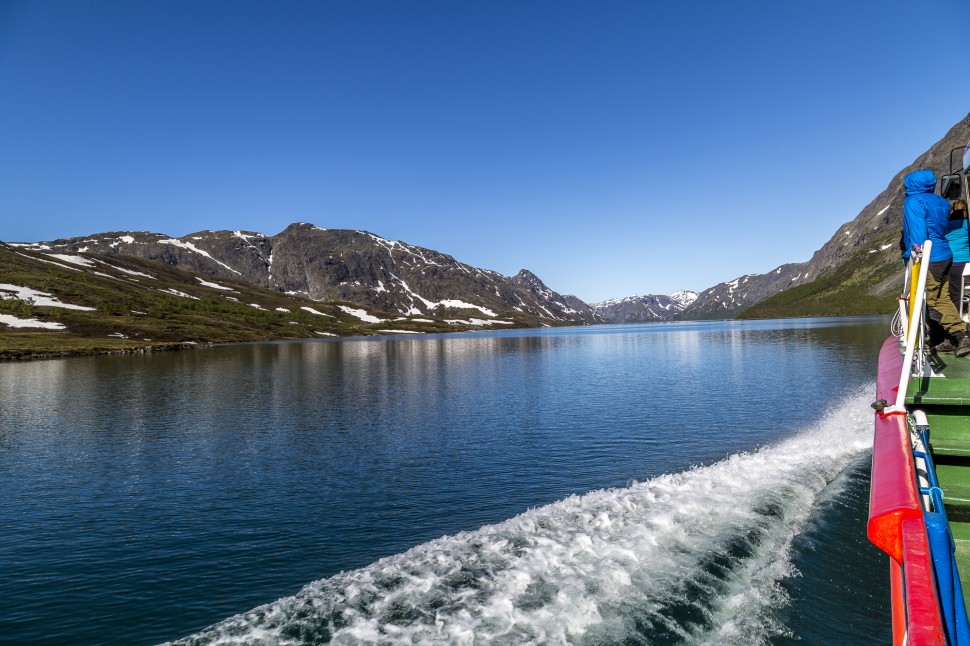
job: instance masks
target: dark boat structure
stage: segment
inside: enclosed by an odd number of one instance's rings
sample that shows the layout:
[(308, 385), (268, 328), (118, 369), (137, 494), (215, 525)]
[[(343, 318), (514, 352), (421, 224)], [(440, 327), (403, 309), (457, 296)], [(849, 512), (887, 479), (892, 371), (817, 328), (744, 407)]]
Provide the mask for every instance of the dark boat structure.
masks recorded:
[[(908, 267), (892, 335), (883, 343), (879, 360), (868, 530), (869, 540), (888, 555), (894, 646), (948, 645), (969, 646), (970, 636), (964, 592), (970, 585), (970, 356), (959, 358), (930, 349), (926, 327), (925, 288), (931, 242), (927, 240), (921, 252), (926, 261), (917, 261), (915, 252)], [(951, 171), (940, 181), (940, 193), (946, 198), (968, 200), (967, 173), (970, 168), (970, 143), (967, 148), (951, 151)], [(953, 172), (953, 152), (964, 149), (963, 170)], [(952, 277), (965, 282), (964, 288), (970, 288), (970, 277)], [(969, 310), (961, 304), (961, 316)]]

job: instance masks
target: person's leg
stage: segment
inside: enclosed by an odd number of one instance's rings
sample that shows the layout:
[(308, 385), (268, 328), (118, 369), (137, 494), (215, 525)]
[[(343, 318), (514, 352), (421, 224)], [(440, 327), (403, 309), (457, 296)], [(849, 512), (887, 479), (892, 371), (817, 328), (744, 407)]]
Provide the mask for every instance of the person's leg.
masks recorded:
[(929, 317), (934, 321), (938, 322), (954, 340), (957, 346), (957, 356), (964, 356), (970, 353), (970, 339), (967, 335), (967, 325), (960, 319), (957, 311), (949, 295), (947, 272), (952, 262), (948, 261), (931, 262), (928, 269), (926, 285), (926, 301), (929, 308)]
[(948, 293), (959, 315), (961, 303), (963, 296), (961, 292), (961, 282), (964, 270), (967, 262), (954, 262), (951, 265), (947, 273)]

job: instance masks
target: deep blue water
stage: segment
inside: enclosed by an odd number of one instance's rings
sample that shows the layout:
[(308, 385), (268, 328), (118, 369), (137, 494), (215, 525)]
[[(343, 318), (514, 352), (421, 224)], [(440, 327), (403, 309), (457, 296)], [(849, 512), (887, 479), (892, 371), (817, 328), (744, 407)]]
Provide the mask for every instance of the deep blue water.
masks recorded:
[(886, 319), (811, 319), (781, 321), (705, 322), (242, 345), (189, 352), (0, 364), (0, 639), (13, 643), (150, 644), (192, 636), (186, 643), (312, 643), (841, 644), (887, 641), (890, 633), (885, 558), (864, 540), (876, 352), (889, 331)]

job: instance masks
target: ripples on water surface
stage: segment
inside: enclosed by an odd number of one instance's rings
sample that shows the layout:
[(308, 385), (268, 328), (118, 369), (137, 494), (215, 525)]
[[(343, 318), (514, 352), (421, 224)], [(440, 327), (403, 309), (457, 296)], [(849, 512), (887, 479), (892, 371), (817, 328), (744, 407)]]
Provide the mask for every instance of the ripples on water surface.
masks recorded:
[(863, 643), (888, 638), (884, 559), (864, 542), (874, 362), (887, 325), (883, 320), (808, 320), (619, 326), (394, 339), (249, 345), (146, 357), (111, 357), (0, 365), (0, 479), (7, 502), (1, 510), (0, 632), (21, 642), (149, 644), (197, 632), (184, 643), (503, 643), (650, 644)]

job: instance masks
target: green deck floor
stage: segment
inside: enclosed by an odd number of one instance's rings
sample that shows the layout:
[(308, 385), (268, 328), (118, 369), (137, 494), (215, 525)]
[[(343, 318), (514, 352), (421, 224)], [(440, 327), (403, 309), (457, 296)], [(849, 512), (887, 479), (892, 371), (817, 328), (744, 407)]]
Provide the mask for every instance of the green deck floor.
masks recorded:
[(970, 357), (956, 358), (952, 355), (943, 355), (935, 369), (942, 377), (925, 378), (911, 381), (907, 393), (907, 405), (926, 412), (930, 428), (930, 447), (936, 466), (937, 476), (945, 497), (944, 501), (956, 548), (956, 559), (963, 588), (970, 596)]
[(964, 573), (970, 570), (970, 523), (949, 521), (954, 540), (955, 546), (955, 556), (962, 586), (965, 593), (965, 600), (970, 591), (968, 587), (968, 578)]
[(932, 404), (970, 406), (970, 357), (957, 358), (952, 355), (947, 354), (941, 356), (936, 371), (942, 373), (943, 377), (936, 377), (915, 379), (910, 382), (907, 392), (907, 404)]

